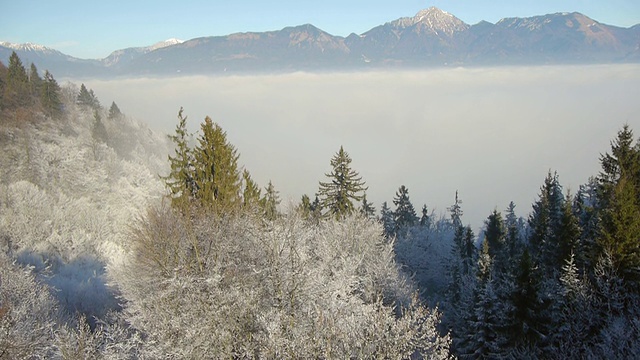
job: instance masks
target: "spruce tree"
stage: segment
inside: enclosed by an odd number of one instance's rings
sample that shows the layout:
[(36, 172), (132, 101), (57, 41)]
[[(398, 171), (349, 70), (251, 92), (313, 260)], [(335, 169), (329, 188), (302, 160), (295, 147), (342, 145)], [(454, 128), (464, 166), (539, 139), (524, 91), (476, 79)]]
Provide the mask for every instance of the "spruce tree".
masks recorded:
[(420, 226), (423, 227), (429, 228), (431, 225), (431, 218), (429, 214), (428, 209), (426, 204), (424, 204), (421, 211), (421, 216), (419, 222)]
[(100, 110), (101, 106), (99, 101), (92, 90), (88, 90), (82, 82), (79, 93), (76, 100), (77, 104), (83, 106), (88, 107), (94, 110)]
[(41, 87), (43, 83), (43, 79), (39, 75), (36, 65), (32, 63), (28, 74), (29, 86), (32, 98), (38, 98), (40, 95)]
[(277, 207), (281, 201), (279, 197), (279, 192), (275, 188), (271, 181), (269, 181), (266, 187), (264, 196), (261, 200), (265, 218), (271, 220), (275, 220), (279, 215)]
[(195, 179), (194, 159), (192, 151), (188, 144), (190, 136), (186, 126), (187, 117), (183, 115), (183, 110), (181, 107), (178, 114), (178, 123), (176, 126), (175, 134), (169, 136), (170, 140), (175, 144), (174, 156), (169, 155), (168, 158), (170, 165), (170, 172), (166, 177), (162, 177), (170, 193), (169, 196), (173, 207), (185, 209), (189, 204), (190, 200), (195, 197), (197, 190)]
[(640, 149), (638, 144), (634, 144), (633, 132), (628, 125), (624, 125), (623, 129), (619, 131), (617, 137), (611, 144), (611, 153), (607, 153), (601, 157), (602, 171), (599, 176), (599, 188), (598, 197), (600, 208), (601, 229), (598, 241), (600, 257), (606, 252), (622, 277), (636, 281), (640, 281)]
[(336, 155), (329, 161), (333, 171), (324, 175), (329, 178), (329, 182), (320, 182), (318, 195), (320, 196), (322, 208), (325, 212), (324, 216), (340, 219), (353, 213), (355, 209), (353, 202), (358, 202), (362, 201), (364, 195), (360, 195), (367, 190), (364, 182), (357, 172), (351, 169), (351, 159), (342, 146)]
[(3, 101), (6, 108), (13, 109), (26, 106), (30, 104), (31, 100), (28, 77), (25, 67), (24, 67), (20, 58), (14, 51), (9, 58), (9, 63), (7, 71), (7, 79), (4, 91), (4, 97)]
[(60, 98), (61, 89), (57, 82), (54, 78), (52, 74), (46, 69), (44, 79), (40, 87), (40, 102), (45, 113), (49, 116), (54, 118), (59, 117), (62, 112), (62, 102)]
[(112, 101), (112, 103), (109, 109), (108, 115), (108, 119), (112, 120), (116, 120), (121, 118), (123, 115), (119, 108), (115, 102), (116, 101)]
[(450, 213), (451, 220), (454, 227), (455, 228), (462, 227), (462, 222), (461, 218), (463, 214), (463, 211), (461, 207), (462, 201), (463, 200), (459, 199), (458, 191), (456, 189), (454, 204), (448, 208), (447, 209)]
[(559, 242), (558, 235), (560, 228), (564, 203), (564, 197), (557, 173), (553, 173), (549, 172), (540, 191), (539, 199), (533, 205), (533, 210), (529, 218), (529, 225), (531, 232), (529, 239), (531, 249), (531, 253), (534, 263), (541, 265), (545, 275), (550, 275), (558, 271), (563, 264), (558, 262), (559, 257)]
[(360, 212), (365, 218), (370, 219), (375, 219), (376, 217), (375, 212), (375, 208), (372, 203), (368, 202), (366, 196), (366, 192), (363, 196), (362, 203), (360, 208)]
[(418, 221), (418, 218), (409, 197), (408, 189), (405, 185), (401, 185), (396, 194), (393, 200), (393, 202), (396, 207), (395, 211), (393, 212), (394, 218), (395, 229), (396, 233), (401, 230), (416, 225)]
[(245, 169), (242, 174), (244, 186), (243, 195), (243, 207), (252, 207), (256, 206), (260, 204), (261, 194), (261, 190), (252, 178), (248, 170)]
[(194, 150), (194, 165), (195, 169), (194, 176), (196, 187), (196, 196), (203, 206), (216, 209), (221, 211), (233, 209), (240, 205), (241, 179), (237, 162), (239, 157), (234, 146), (227, 141), (226, 134), (218, 124), (215, 123), (207, 116), (201, 126), (201, 133), (198, 139), (198, 144)]
[(98, 111), (94, 111), (94, 120), (92, 132), (92, 136), (94, 140), (103, 143), (107, 143), (108, 139), (108, 134), (106, 129), (103, 123), (100, 115)]
[(380, 220), (386, 236), (390, 237), (395, 235), (395, 223), (394, 219), (393, 212), (388, 206), (386, 201), (381, 204)]

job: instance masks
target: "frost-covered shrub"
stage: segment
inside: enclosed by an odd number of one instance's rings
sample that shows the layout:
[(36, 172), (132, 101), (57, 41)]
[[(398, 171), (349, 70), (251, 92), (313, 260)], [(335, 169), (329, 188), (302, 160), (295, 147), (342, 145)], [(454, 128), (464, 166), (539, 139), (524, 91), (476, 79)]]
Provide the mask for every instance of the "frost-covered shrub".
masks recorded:
[(131, 259), (116, 277), (126, 300), (125, 314), (128, 321), (146, 336), (143, 354), (148, 357), (226, 358), (233, 357), (272, 358), (406, 358), (420, 354), (426, 357), (442, 358), (447, 356), (449, 339), (438, 334), (439, 317), (437, 310), (431, 310), (421, 305), (395, 263), (392, 244), (385, 239), (379, 224), (357, 217), (311, 225), (293, 213), (269, 222), (246, 213), (236, 216), (181, 215), (168, 208), (151, 209), (146, 218), (138, 223), (132, 233)]
[(54, 336), (60, 316), (57, 303), (46, 286), (37, 281), (30, 268), (18, 266), (7, 258), (4, 253), (0, 253), (0, 359), (41, 359), (50, 358), (55, 351), (54, 342)]

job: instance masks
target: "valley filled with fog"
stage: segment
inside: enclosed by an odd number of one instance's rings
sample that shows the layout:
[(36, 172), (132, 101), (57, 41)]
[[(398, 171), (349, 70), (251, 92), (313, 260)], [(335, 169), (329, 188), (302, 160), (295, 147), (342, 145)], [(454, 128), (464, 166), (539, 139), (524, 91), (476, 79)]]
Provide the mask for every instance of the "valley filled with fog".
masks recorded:
[(84, 82), (103, 98), (112, 99), (130, 116), (148, 123), (152, 128), (169, 133), (176, 127), (178, 110), (182, 105), (190, 129), (195, 132), (206, 115), (219, 123), (240, 152), (240, 164), (251, 170), (253, 176), (260, 185), (272, 181), (285, 203), (290, 199), (297, 204), (304, 193), (313, 197), (329, 168), (330, 157), (343, 145), (353, 160), (352, 167), (361, 174), (369, 187), (366, 195), (379, 212), (382, 201), (390, 203), (401, 184), (408, 187), (411, 200), (419, 210), (424, 203), (439, 216), (453, 203), (457, 189), (463, 202), (463, 222), (477, 230), (493, 209), (504, 210), (510, 201), (516, 202), (518, 215), (526, 217), (549, 170), (558, 172), (561, 183), (574, 192), (600, 169), (599, 155), (609, 149), (610, 141), (625, 122), (635, 129), (640, 128), (640, 105), (637, 100), (637, 90), (640, 86), (640, 65), (591, 65), (481, 68), (452, 68), (418, 71), (338, 73), (297, 73), (281, 75), (149, 78), (111, 80), (71, 79), (76, 83)]

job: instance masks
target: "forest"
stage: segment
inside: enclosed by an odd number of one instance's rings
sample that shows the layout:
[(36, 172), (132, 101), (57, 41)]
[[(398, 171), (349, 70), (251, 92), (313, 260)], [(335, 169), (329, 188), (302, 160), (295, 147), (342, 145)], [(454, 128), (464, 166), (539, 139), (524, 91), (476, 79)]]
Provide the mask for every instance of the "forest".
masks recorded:
[(445, 214), (430, 212), (426, 205), (416, 212), (405, 184), (378, 209), (366, 199), (367, 183), (354, 167), (345, 143), (328, 162), (331, 169), (318, 183), (318, 191), (289, 204), (282, 201), (275, 183), (257, 185), (222, 127), (207, 116), (196, 133), (189, 133), (187, 112), (178, 106), (175, 131), (167, 136), (126, 115), (115, 102), (105, 107), (89, 85), (61, 84), (46, 70), (42, 76), (34, 63), (26, 67), (14, 52), (7, 65), (0, 65), (0, 359), (196, 359), (251, 358), (527, 359), (640, 358), (640, 143), (625, 123), (600, 159), (601, 170), (573, 193), (564, 190), (557, 172), (542, 173), (540, 190), (526, 217), (517, 217), (513, 201), (506, 209), (488, 209), (484, 226), (477, 234), (463, 222), (463, 194), (457, 194)]

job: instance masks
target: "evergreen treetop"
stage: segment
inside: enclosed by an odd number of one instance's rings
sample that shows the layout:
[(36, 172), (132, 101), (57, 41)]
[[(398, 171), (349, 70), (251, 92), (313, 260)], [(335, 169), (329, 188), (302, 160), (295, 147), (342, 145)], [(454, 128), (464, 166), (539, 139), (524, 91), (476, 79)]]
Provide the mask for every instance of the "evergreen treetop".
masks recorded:
[(358, 173), (351, 168), (351, 159), (348, 154), (341, 145), (339, 152), (334, 155), (330, 162), (332, 169), (331, 173), (325, 174), (331, 181), (325, 182), (320, 182), (318, 195), (320, 196), (322, 209), (325, 211), (325, 216), (339, 219), (344, 217), (353, 213), (355, 209), (353, 201), (358, 202), (362, 201), (364, 195), (361, 195), (367, 188)]

